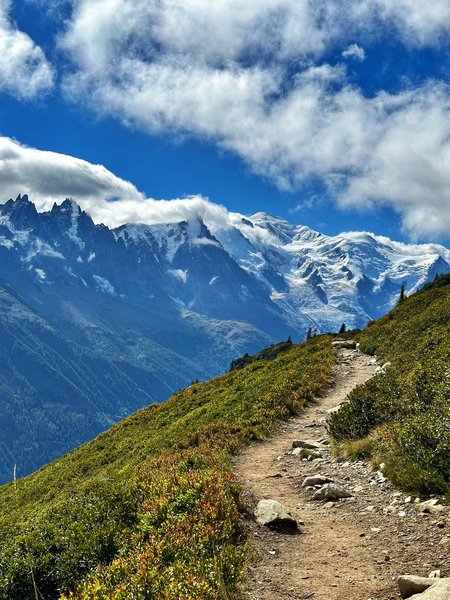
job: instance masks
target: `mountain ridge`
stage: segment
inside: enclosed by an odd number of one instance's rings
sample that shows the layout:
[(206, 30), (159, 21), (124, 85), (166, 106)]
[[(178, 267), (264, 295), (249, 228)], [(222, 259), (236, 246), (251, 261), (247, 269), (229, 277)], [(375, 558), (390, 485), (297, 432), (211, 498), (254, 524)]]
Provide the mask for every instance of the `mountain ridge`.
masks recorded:
[(230, 212), (227, 222), (206, 215), (173, 223), (128, 224), (112, 229), (95, 221), (70, 198), (41, 213), (26, 195), (0, 205), (0, 356), (0, 390), (3, 394), (2, 423), (8, 423), (0, 439), (0, 481), (10, 480), (15, 463), (23, 475), (94, 436), (109, 425), (151, 402), (165, 400), (175, 391), (197, 379), (204, 380), (227, 370), (233, 359), (284, 339), (305, 339), (308, 330), (337, 331), (343, 322), (351, 329), (383, 314), (395, 303), (404, 282), (409, 294), (442, 271), (450, 271), (450, 252), (439, 245), (418, 246), (400, 244), (362, 232), (332, 237), (260, 212), (248, 217)]

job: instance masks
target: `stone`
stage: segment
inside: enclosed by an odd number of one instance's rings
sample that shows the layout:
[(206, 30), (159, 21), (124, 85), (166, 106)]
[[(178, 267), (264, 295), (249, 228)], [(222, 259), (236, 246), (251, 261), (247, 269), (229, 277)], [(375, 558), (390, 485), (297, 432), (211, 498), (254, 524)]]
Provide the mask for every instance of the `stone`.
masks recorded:
[(411, 600), (449, 600), (450, 596), (450, 579), (448, 578), (446, 579), (430, 579), (429, 581), (433, 583), (430, 587), (423, 592), (410, 596)]
[(310, 461), (318, 459), (322, 459), (323, 457), (321, 453), (315, 450), (308, 449), (302, 448), (300, 451), (299, 456), (304, 460)]
[(420, 512), (430, 514), (442, 512), (444, 510), (445, 510), (444, 506), (438, 504), (438, 501), (435, 499), (432, 499), (425, 501), (418, 504), (418, 509), (419, 507)]
[(348, 349), (356, 349), (357, 347), (357, 342), (354, 340), (345, 340), (337, 339), (332, 342), (333, 346), (337, 348)]
[[(398, 578), (398, 584), (401, 597), (405, 599), (409, 598), (412, 600), (448, 600), (450, 597), (450, 578), (441, 579), (433, 575), (433, 571), (428, 578), (419, 577), (410, 575), (402, 576)], [(440, 571), (435, 572), (440, 574)]]
[(323, 486), (324, 485), (333, 482), (333, 480), (328, 477), (320, 475), (313, 475), (315, 476), (310, 476), (305, 478), (302, 484), (303, 488), (304, 487), (319, 485)]
[(322, 445), (315, 441), (309, 440), (296, 440), (292, 442), (292, 446), (294, 449), (299, 448), (303, 449), (320, 450)]
[(420, 594), (426, 590), (433, 585), (434, 581), (427, 578), (410, 575), (399, 576), (397, 581), (398, 587), (402, 598), (404, 599), (409, 598), (416, 594)]
[(281, 503), (276, 500), (264, 499), (259, 501), (255, 511), (255, 517), (257, 522), (261, 525), (266, 526), (272, 529), (289, 530), (294, 531), (298, 530), (298, 526), (297, 522)]
[(348, 498), (353, 497), (351, 493), (341, 486), (334, 483), (328, 483), (314, 493), (313, 498), (315, 500), (337, 500), (343, 498)]
[(441, 578), (441, 571), (438, 569), (436, 570), (431, 571), (429, 575), (428, 574), (428, 578)]

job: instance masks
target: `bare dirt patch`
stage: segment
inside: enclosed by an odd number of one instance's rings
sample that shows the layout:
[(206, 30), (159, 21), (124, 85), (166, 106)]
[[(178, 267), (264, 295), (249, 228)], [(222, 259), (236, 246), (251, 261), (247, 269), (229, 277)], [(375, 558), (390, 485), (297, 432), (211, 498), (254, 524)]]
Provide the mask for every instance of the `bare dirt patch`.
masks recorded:
[[(450, 575), (450, 524), (448, 511), (422, 515), (414, 501), (408, 502), (407, 495), (397, 492), (380, 472), (374, 471), (363, 462), (343, 462), (331, 456), (325, 424), (327, 411), (343, 402), (350, 391), (374, 375), (378, 367), (373, 360), (356, 350), (339, 349), (335, 386), (301, 415), (287, 423), (278, 437), (253, 445), (236, 460), (235, 471), (245, 486), (244, 497), (252, 515), (257, 502), (262, 499), (278, 500), (299, 521), (301, 534), (295, 535), (272, 531), (249, 518), (247, 525), (254, 548), (255, 557), (249, 575), (248, 600), (393, 600), (399, 598), (396, 582), (398, 574), (411, 573), (426, 576), (434, 569), (441, 569), (443, 577)], [(352, 497), (331, 502), (312, 500), (313, 492), (301, 486), (304, 478), (313, 475), (327, 476), (352, 493)], [(309, 461), (291, 453), (293, 440), (309, 440), (321, 443), (322, 458)]]

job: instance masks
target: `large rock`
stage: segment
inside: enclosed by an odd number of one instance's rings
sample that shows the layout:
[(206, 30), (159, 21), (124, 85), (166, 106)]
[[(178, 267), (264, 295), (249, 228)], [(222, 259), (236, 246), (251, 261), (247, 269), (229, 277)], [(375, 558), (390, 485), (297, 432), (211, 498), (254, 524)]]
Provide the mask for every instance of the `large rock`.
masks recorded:
[(441, 579), (420, 577), (408, 575), (407, 576), (398, 577), (398, 585), (400, 593), (403, 599), (409, 598), (412, 600), (450, 600), (450, 578)]
[(333, 346), (337, 348), (350, 349), (356, 349), (357, 347), (357, 342), (354, 340), (343, 340), (337, 339), (332, 342)]
[(314, 475), (305, 478), (302, 484), (303, 488), (304, 487), (319, 485), (323, 486), (324, 485), (333, 482), (333, 480), (328, 477), (320, 475)]
[(437, 499), (431, 499), (426, 501), (425, 501), (418, 504), (418, 509), (419, 507), (420, 512), (425, 513), (431, 513), (429, 514), (437, 513), (441, 512), (445, 510), (444, 506), (439, 504)]
[(313, 500), (337, 500), (343, 498), (348, 498), (352, 496), (350, 492), (341, 486), (334, 483), (328, 483), (314, 493)]
[(420, 594), (426, 590), (430, 587), (435, 583), (434, 579), (425, 578), (412, 575), (407, 575), (403, 576), (400, 576), (397, 581), (399, 589), (401, 595), (403, 599), (409, 598), (414, 595), (419, 593)]
[(297, 522), (285, 508), (281, 503), (275, 500), (264, 499), (258, 502), (255, 512), (255, 517), (257, 522), (262, 525), (274, 529), (297, 531), (298, 527)]
[(412, 600), (450, 600), (450, 579), (448, 578), (440, 580), (429, 588), (422, 594), (417, 594), (411, 597)]
[(323, 448), (323, 446), (319, 443), (315, 441), (311, 440), (297, 440), (293, 441), (292, 446), (294, 449), (299, 448), (315, 450), (319, 450)]

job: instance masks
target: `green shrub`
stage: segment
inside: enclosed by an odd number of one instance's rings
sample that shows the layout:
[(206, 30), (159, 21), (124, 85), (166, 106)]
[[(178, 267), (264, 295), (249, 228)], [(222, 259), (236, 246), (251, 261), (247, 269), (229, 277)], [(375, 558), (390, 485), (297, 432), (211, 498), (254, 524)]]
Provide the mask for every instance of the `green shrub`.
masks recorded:
[(361, 333), (359, 339), (363, 351), (378, 355), (392, 363), (383, 375), (377, 376), (350, 394), (348, 403), (331, 419), (330, 428), (337, 446), (350, 454), (359, 446), (354, 441), (361, 441), (360, 446), (386, 465), (386, 473), (394, 483), (407, 490), (419, 493), (435, 493), (450, 494), (450, 290), (446, 277), (408, 299), (387, 315)]
[(59, 598), (86, 599), (223, 599), (236, 596), (243, 570), (243, 541), (238, 522), (239, 488), (229, 469), (233, 455), (252, 440), (266, 438), (276, 431), (281, 421), (300, 411), (332, 382), (331, 370), (335, 360), (329, 337), (318, 337), (305, 344), (293, 345), (270, 361), (261, 360), (205, 383), (196, 384), (178, 392), (164, 404), (151, 406), (133, 415), (92, 441), (17, 483), (17, 488), (11, 485), (0, 488), (0, 600), (35, 599), (33, 576), (39, 592), (47, 600)]
[(401, 386), (392, 373), (375, 376), (365, 384), (354, 389), (348, 396), (348, 401), (340, 409), (332, 415), (329, 425), (331, 434), (338, 443), (344, 440), (354, 440), (366, 437), (374, 428), (394, 418), (401, 409)]

